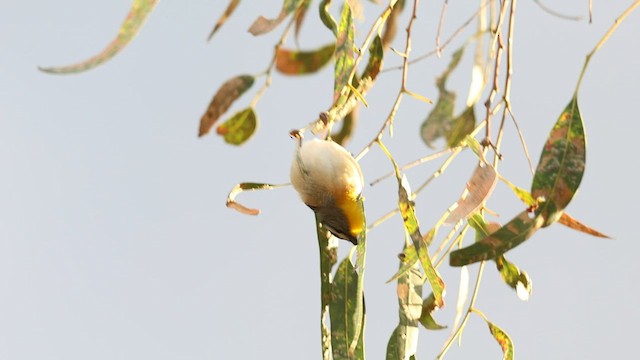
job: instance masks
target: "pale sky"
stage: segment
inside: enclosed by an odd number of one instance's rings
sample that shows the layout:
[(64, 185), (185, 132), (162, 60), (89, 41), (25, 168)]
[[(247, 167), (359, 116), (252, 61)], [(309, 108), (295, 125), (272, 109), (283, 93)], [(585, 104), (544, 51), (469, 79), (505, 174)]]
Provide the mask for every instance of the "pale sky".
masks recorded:
[[(287, 132), (305, 125), (330, 105), (333, 80), (329, 66), (318, 75), (295, 78), (277, 75), (256, 109), (260, 123), (257, 134), (243, 147), (228, 146), (214, 132), (198, 140), (198, 122), (218, 86), (235, 75), (260, 73), (266, 67), (282, 28), (256, 39), (245, 31), (258, 15), (276, 16), (280, 1), (244, 3), (210, 43), (204, 41), (226, 1), (161, 1), (138, 37), (117, 57), (100, 67), (79, 75), (59, 76), (40, 73), (36, 66), (66, 65), (92, 56), (111, 40), (127, 13), (131, 1), (88, 2), (77, 0), (22, 2), (4, 0), (0, 16), (0, 154), (0, 296), (0, 360), (217, 359), (320, 359), (318, 254), (313, 215), (291, 188), (242, 194), (238, 200), (263, 212), (253, 218), (225, 208), (226, 193), (239, 181), (286, 183), (295, 146)], [(639, 67), (640, 12), (630, 16), (595, 57), (584, 80), (579, 99), (588, 137), (587, 166), (580, 190), (567, 211), (576, 218), (612, 236), (614, 240), (597, 239), (554, 224), (506, 255), (533, 279), (533, 295), (527, 303), (520, 300), (488, 263), (476, 307), (513, 337), (517, 359), (591, 359), (624, 358), (635, 352), (636, 324), (640, 320), (635, 289), (640, 248), (634, 224), (638, 208), (636, 157)], [(511, 102), (535, 164), (549, 130), (571, 97), (584, 58), (631, 0), (610, 2), (594, 1), (594, 22), (561, 20), (544, 12), (532, 1), (518, 2)], [(366, 346), (368, 359), (383, 359), (387, 342), (398, 321), (395, 284), (384, 284), (397, 271), (397, 255), (404, 241), (401, 219), (397, 216), (370, 232), (366, 277), (367, 315)], [(473, 155), (466, 153), (415, 200), (422, 230), (426, 232), (461, 192), (473, 169)], [(401, 165), (433, 152), (419, 138), (419, 129), (431, 106), (406, 97), (387, 143)], [(367, 98), (370, 108), (362, 110), (358, 133), (346, 149), (357, 154), (379, 129), (400, 86), (398, 72), (386, 72)], [(437, 332), (421, 329), (418, 359), (434, 359), (448, 334), (454, 318), (459, 269), (439, 268), (448, 285), (447, 306), (434, 317), (449, 329)], [(502, 355), (481, 317), (472, 316), (459, 347), (449, 350), (447, 359), (499, 359)], [(445, 68), (451, 54), (471, 32), (470, 28), (438, 58), (417, 63), (409, 72), (409, 89), (428, 97), (438, 97), (433, 80)], [(531, 177), (512, 123), (508, 123), (500, 172), (520, 187), (530, 189)], [(414, 34), (414, 56), (433, 50), (441, 2), (422, 1)], [(397, 200), (397, 184), (391, 179), (365, 189), (367, 219), (373, 221), (392, 209)], [(312, 49), (330, 42), (332, 34), (318, 22), (314, 3), (300, 37), (301, 48)], [(505, 223), (524, 208), (503, 183), (487, 206)], [(361, 162), (367, 183), (392, 170), (382, 152), (373, 149)], [(468, 5), (450, 1), (443, 32), (447, 37), (474, 12)], [(467, 92), (470, 50), (449, 84), (459, 92), (459, 112)], [(437, 161), (406, 172), (415, 189), (441, 164)], [(586, 17), (588, 1), (571, 1), (558, 5), (545, 1), (559, 11)], [(254, 91), (237, 101), (228, 116), (249, 104)], [(397, 66), (401, 60), (389, 52), (384, 65)], [(369, 5), (368, 21), (381, 10)], [(341, 258), (351, 245), (341, 242)], [(472, 281), (479, 266), (469, 267)], [(402, 37), (395, 44), (403, 49)]]

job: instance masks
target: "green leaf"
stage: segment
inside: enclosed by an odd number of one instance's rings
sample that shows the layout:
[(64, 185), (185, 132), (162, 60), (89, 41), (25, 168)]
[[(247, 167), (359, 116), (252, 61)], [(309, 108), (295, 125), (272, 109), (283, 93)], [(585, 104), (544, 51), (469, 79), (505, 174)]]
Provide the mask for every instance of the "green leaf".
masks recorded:
[(330, 61), (335, 50), (335, 44), (331, 43), (313, 51), (297, 51), (279, 48), (276, 54), (276, 69), (284, 74), (291, 75), (309, 74), (317, 71), (320, 69)]
[(485, 202), (492, 192), (497, 182), (497, 174), (494, 168), (488, 164), (480, 163), (469, 180), (461, 197), (457, 202), (457, 206), (448, 215), (444, 222), (446, 224), (454, 224), (477, 211)]
[(282, 8), (278, 16), (273, 19), (269, 19), (263, 16), (259, 16), (250, 27), (248, 31), (254, 36), (266, 34), (276, 28), (287, 16), (295, 11), (303, 4), (304, 0), (285, 0)]
[(539, 216), (531, 217), (527, 210), (523, 212), (496, 231), (485, 237), (481, 240), (471, 245), (459, 250), (453, 251), (450, 255), (450, 266), (460, 266), (467, 265), (472, 263), (496, 258), (522, 243), (534, 234), (542, 226), (543, 218)]
[(379, 36), (375, 36), (369, 48), (369, 57), (367, 65), (361, 77), (362, 81), (374, 81), (382, 68), (382, 64), (384, 52), (383, 50), (382, 41)]
[(507, 261), (503, 254), (495, 259), (497, 268), (506, 284), (516, 291), (517, 295), (521, 300), (525, 301), (530, 298), (532, 291), (532, 284), (531, 280), (526, 272), (521, 270), (514, 264)]
[[(397, 292), (399, 308), (399, 324), (394, 331), (387, 346), (387, 359), (398, 359), (403, 360), (415, 354), (417, 350), (419, 330), (418, 324), (419, 324), (423, 308), (422, 291), (423, 280), (416, 261), (413, 261), (413, 265), (398, 278), (397, 288)], [(404, 267), (406, 263), (400, 262), (400, 268)]]
[(454, 71), (460, 61), (464, 51), (464, 47), (460, 47), (452, 56), (452, 58), (447, 68), (436, 80), (436, 85), (439, 91), (439, 95), (435, 105), (421, 126), (421, 137), (427, 146), (434, 149), (433, 142), (451, 132), (453, 126), (454, 118), (453, 118), (456, 96), (455, 92), (452, 92), (446, 89), (446, 83), (450, 74)]
[(224, 12), (217, 21), (214, 27), (206, 40), (209, 42), (214, 35), (219, 29), (228, 19), (233, 13), (240, 2), (240, 0), (231, 0), (229, 4)]
[(531, 193), (526, 190), (515, 185), (503, 177), (500, 177), (502, 181), (506, 183), (509, 186), (516, 196), (528, 206), (530, 207), (537, 206), (538, 202), (531, 194)]
[(503, 330), (491, 322), (485, 319), (488, 325), (490, 332), (494, 338), (498, 342), (503, 352), (503, 360), (514, 360), (514, 346), (512, 341), (508, 334)]
[[(351, 354), (361, 354), (362, 356), (357, 358), (364, 358), (364, 349), (358, 350), (358, 346), (362, 347), (364, 332), (365, 319), (364, 298), (364, 280), (366, 256), (366, 231), (361, 231), (358, 236), (358, 243), (356, 247), (356, 252), (357, 256), (356, 261), (356, 271), (358, 276), (356, 294), (356, 299), (358, 299), (353, 317), (354, 328), (356, 330), (350, 345), (349, 352)], [(358, 204), (363, 215), (363, 221), (362, 228), (366, 230), (366, 219), (364, 216), (364, 197), (359, 197)]]
[(229, 108), (233, 103), (237, 99), (252, 86), (255, 80), (253, 76), (245, 75), (241, 75), (230, 79), (223, 84), (217, 91), (214, 96), (200, 122), (199, 137), (203, 136), (209, 132), (212, 127), (217, 121)]
[(316, 215), (316, 226), (320, 257), (321, 293), (321, 315), (320, 319), (321, 331), (322, 360), (331, 360), (331, 332), (326, 324), (326, 319), (329, 312), (329, 307), (332, 297), (332, 292), (331, 275), (333, 267), (337, 261), (337, 241), (330, 241), (329, 231), (323, 227)]
[(542, 216), (544, 220), (543, 226), (547, 226), (557, 221), (561, 216), (563, 211), (575, 194), (580, 184), (585, 170), (586, 152), (586, 140), (583, 121), (578, 106), (577, 96), (575, 94), (558, 119), (550, 133), (545, 144), (534, 176), (531, 192), (534, 198), (544, 197), (545, 201), (536, 209), (536, 214)]
[(335, 69), (334, 76), (335, 80), (334, 87), (334, 104), (343, 96), (347, 95), (349, 91), (348, 84), (350, 80), (349, 77), (354, 65), (354, 36), (355, 30), (351, 10), (349, 3), (345, 1), (338, 30), (338, 35), (336, 45), (336, 50), (334, 55), (335, 59)]
[(435, 234), (435, 230), (431, 230), (426, 237), (428, 240), (424, 240), (420, 232), (413, 202), (409, 200), (408, 181), (404, 175), (399, 181), (399, 207), (404, 223), (405, 229), (410, 236), (417, 251), (419, 260), (425, 272), (425, 275), (431, 286), (435, 297), (435, 302), (438, 307), (442, 308), (444, 305), (443, 294), (445, 285), (431, 261), (431, 257), (428, 250), (428, 245)]
[[(354, 337), (356, 333), (353, 321), (357, 306), (358, 279), (358, 275), (348, 256), (341, 263), (338, 267), (333, 283), (332, 290), (332, 298), (329, 307), (331, 322), (331, 340), (333, 355), (333, 359), (364, 359), (364, 346), (363, 336), (360, 336), (354, 353), (349, 352), (351, 341)], [(359, 326), (364, 326), (364, 320)], [(362, 329), (357, 330), (362, 334)]]
[(217, 128), (217, 133), (224, 137), (225, 142), (234, 145), (240, 145), (247, 141), (253, 134), (257, 126), (257, 118), (253, 108), (247, 108), (236, 113)]
[(454, 119), (452, 121), (450, 129), (445, 131), (445, 135), (448, 147), (455, 147), (469, 135), (474, 129), (476, 121), (473, 105), (466, 108), (464, 112)]
[(433, 317), (433, 313), (437, 308), (434, 295), (432, 293), (423, 301), (421, 315), (419, 320), (422, 325), (427, 329), (432, 330), (439, 330), (444, 329), (447, 327), (437, 323)]
[(91, 69), (100, 65), (111, 59), (126, 47), (126, 46), (136, 35), (145, 22), (159, 0), (134, 0), (131, 8), (125, 20), (119, 30), (117, 37), (113, 40), (98, 54), (82, 62), (67, 66), (55, 67), (40, 67), (39, 69), (44, 72), (56, 74), (62, 74), (79, 73)]
[(322, 0), (319, 5), (320, 18), (323, 24), (330, 30), (331, 30), (337, 39), (338, 33), (338, 26), (336, 21), (330, 13), (329, 8), (331, 4), (331, 0)]

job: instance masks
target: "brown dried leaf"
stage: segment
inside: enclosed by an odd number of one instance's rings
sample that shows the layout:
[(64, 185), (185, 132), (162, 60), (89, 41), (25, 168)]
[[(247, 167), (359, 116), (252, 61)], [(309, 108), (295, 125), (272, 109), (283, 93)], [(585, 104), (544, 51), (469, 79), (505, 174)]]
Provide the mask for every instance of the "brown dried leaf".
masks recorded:
[(250, 27), (248, 30), (251, 34), (255, 36), (260, 35), (267, 33), (271, 31), (281, 23), (287, 16), (286, 11), (282, 10), (276, 19), (269, 19), (263, 16), (259, 16)]
[(224, 12), (217, 21), (213, 29), (209, 35), (206, 41), (210, 41), (213, 36), (219, 29), (228, 19), (233, 13), (236, 8), (240, 2), (240, 0), (231, 0), (229, 4)]
[(457, 204), (456, 208), (452, 210), (444, 222), (446, 224), (454, 224), (470, 215), (478, 210), (492, 192), (497, 182), (497, 174), (495, 170), (492, 166), (485, 164), (479, 164), (473, 174), (466, 186), (465, 190)]
[(563, 212), (563, 213), (558, 222), (572, 229), (594, 236), (602, 238), (606, 238), (610, 239), (611, 237), (596, 230), (582, 223), (568, 214)]
[(217, 120), (226, 112), (235, 100), (239, 98), (242, 94), (252, 86), (254, 81), (254, 77), (247, 75), (242, 75), (233, 78), (224, 83), (218, 90), (214, 96), (207, 110), (200, 120), (199, 137), (200, 137), (208, 133)]

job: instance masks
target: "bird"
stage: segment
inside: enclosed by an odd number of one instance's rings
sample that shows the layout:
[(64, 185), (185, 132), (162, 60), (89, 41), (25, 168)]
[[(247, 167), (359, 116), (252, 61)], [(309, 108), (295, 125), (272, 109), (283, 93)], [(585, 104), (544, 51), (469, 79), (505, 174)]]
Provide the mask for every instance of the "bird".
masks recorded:
[(300, 139), (291, 167), (290, 174), (291, 183), (303, 202), (314, 211), (319, 222), (335, 236), (348, 241), (355, 245), (359, 244), (358, 237), (365, 227), (364, 209), (362, 205), (363, 175), (359, 165), (350, 153), (340, 145), (331, 140), (312, 139), (303, 143)]

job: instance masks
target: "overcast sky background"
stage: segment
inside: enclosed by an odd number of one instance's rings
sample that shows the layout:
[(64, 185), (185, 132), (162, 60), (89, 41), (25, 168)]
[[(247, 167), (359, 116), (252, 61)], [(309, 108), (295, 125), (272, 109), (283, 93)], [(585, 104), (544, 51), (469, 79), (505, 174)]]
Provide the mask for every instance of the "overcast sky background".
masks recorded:
[[(225, 208), (226, 193), (239, 181), (286, 183), (295, 144), (287, 133), (306, 124), (330, 105), (333, 82), (329, 66), (316, 76), (294, 78), (278, 75), (258, 105), (259, 131), (244, 147), (231, 147), (214, 134), (197, 139), (198, 122), (216, 89), (231, 76), (258, 73), (266, 67), (282, 28), (256, 39), (245, 31), (258, 15), (276, 16), (281, 1), (245, 1), (209, 45), (204, 41), (227, 1), (161, 1), (138, 37), (119, 56), (103, 66), (79, 75), (57, 76), (38, 72), (37, 66), (67, 65), (93, 56), (112, 39), (129, 9), (130, 0), (92, 2), (73, 0), (27, 2), (3, 0), (0, 13), (0, 303), (0, 360), (216, 359), (255, 358), (320, 359), (318, 255), (313, 216), (291, 188), (244, 194), (238, 200), (263, 212), (255, 218)], [(579, 192), (567, 212), (616, 239), (598, 239), (555, 225), (541, 232), (506, 256), (531, 275), (534, 291), (529, 302), (521, 302), (489, 263), (476, 306), (513, 337), (517, 359), (588, 359), (623, 358), (637, 351), (638, 294), (637, 161), (640, 12), (629, 17), (592, 61), (579, 97), (588, 135), (587, 169)], [(548, 132), (571, 97), (585, 55), (631, 1), (594, 1), (594, 24), (563, 20), (543, 12), (533, 1), (518, 1), (511, 101), (535, 163)], [(366, 347), (369, 359), (383, 359), (387, 341), (398, 321), (395, 284), (384, 284), (397, 269), (397, 255), (403, 245), (402, 221), (397, 216), (370, 233), (366, 275), (367, 315)], [(466, 153), (415, 200), (424, 232), (460, 194), (473, 168), (473, 156)], [(432, 152), (420, 141), (419, 128), (431, 106), (406, 97), (396, 118), (394, 138), (387, 143), (401, 165)], [(398, 71), (385, 73), (367, 98), (371, 108), (361, 111), (360, 129), (347, 149), (356, 154), (374, 136), (387, 115), (400, 84)], [(499, 359), (502, 353), (480, 318), (473, 315), (463, 336), (463, 346), (450, 349), (447, 359)], [(474, 31), (471, 26), (443, 55), (410, 67), (409, 89), (435, 99), (434, 79), (447, 65), (451, 53)], [(529, 189), (532, 179), (511, 122), (507, 125), (502, 174), (518, 185)], [(414, 33), (414, 56), (433, 50), (441, 2), (422, 1)], [(365, 190), (368, 221), (373, 221), (395, 206), (397, 185), (390, 179)], [(301, 48), (312, 49), (331, 41), (331, 33), (320, 24), (313, 4), (300, 38)], [(524, 208), (502, 183), (488, 205), (504, 223)], [(435, 315), (440, 323), (452, 326), (459, 272), (444, 265), (440, 270), (448, 285), (447, 307)], [(421, 332), (418, 359), (435, 358), (449, 331)], [(464, 2), (450, 2), (443, 34), (447, 37), (475, 11)], [(387, 159), (376, 149), (361, 161), (367, 182), (392, 170)], [(459, 93), (458, 112), (466, 96), (471, 60), (467, 55), (449, 83)], [(406, 172), (415, 190), (440, 165), (439, 161)], [(546, 4), (561, 12), (587, 16), (587, 0)], [(252, 92), (238, 101), (228, 114), (247, 106)], [(401, 59), (389, 53), (385, 66), (398, 66)], [(367, 5), (368, 21), (382, 10)], [(476, 265), (469, 267), (474, 280)], [(407, 11), (400, 26), (406, 26)]]

